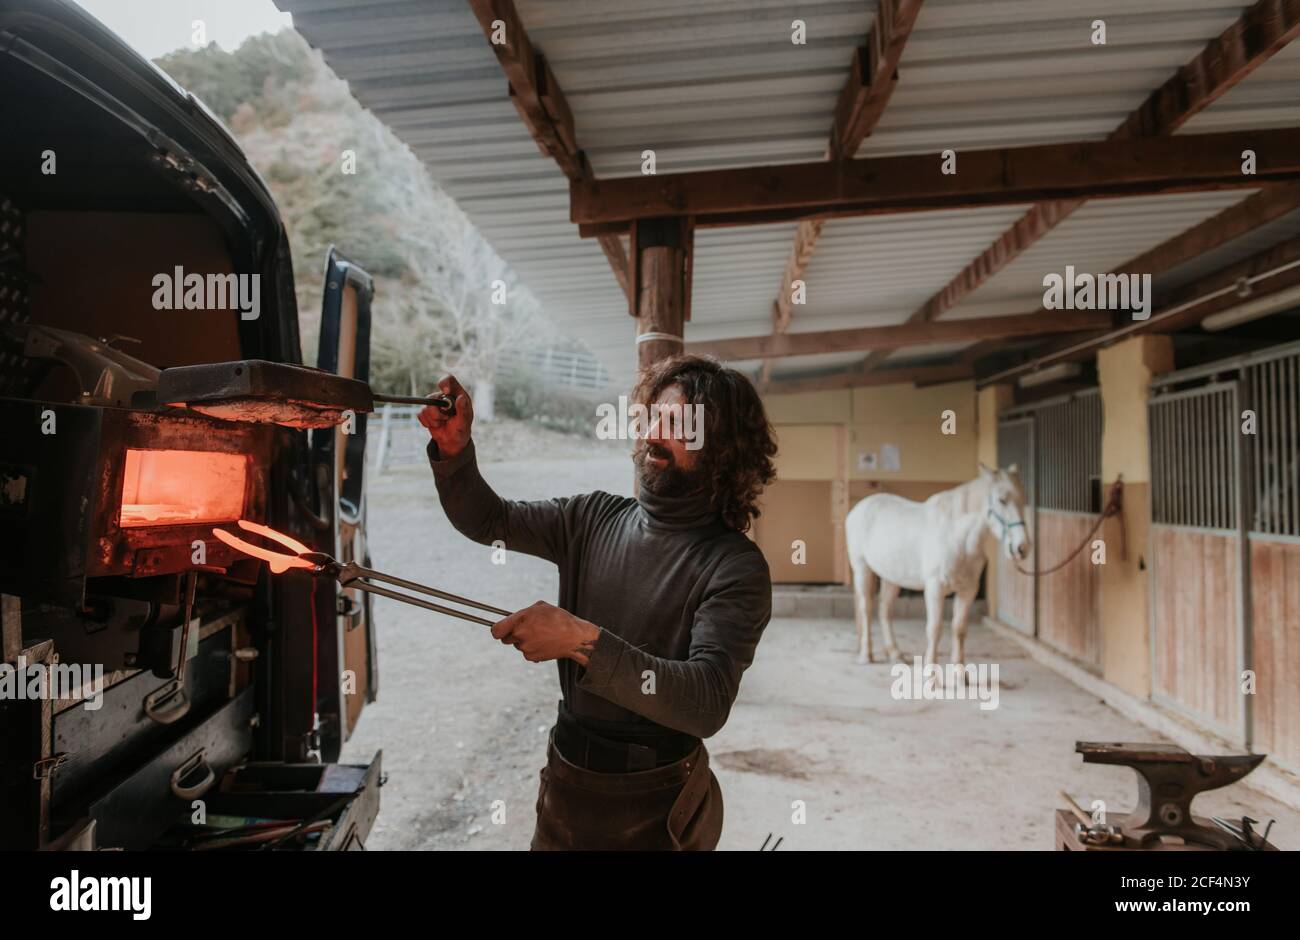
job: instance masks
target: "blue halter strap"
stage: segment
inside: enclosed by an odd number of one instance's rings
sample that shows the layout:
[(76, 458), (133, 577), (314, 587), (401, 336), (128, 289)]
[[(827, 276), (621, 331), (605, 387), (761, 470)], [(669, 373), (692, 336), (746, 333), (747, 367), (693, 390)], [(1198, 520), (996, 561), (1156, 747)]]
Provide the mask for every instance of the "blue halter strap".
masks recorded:
[(999, 514), (990, 506), (988, 509), (988, 514), (998, 521), (1002, 528), (1001, 540), (1004, 544), (1009, 541), (1009, 536), (1010, 530), (1018, 526), (1024, 527), (1026, 523), (1022, 520), (1018, 520), (1010, 523)]

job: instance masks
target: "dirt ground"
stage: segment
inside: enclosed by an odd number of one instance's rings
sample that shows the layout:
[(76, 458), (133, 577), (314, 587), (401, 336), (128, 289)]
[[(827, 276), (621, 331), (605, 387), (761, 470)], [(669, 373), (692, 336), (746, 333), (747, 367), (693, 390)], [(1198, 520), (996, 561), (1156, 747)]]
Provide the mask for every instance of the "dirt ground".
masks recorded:
[[(1057, 790), (1064, 787), (1085, 805), (1102, 798), (1113, 813), (1127, 811), (1137, 793), (1131, 770), (1084, 764), (1073, 751), (1074, 740), (1154, 741), (1160, 739), (1030, 658), (1012, 642), (976, 625), (967, 640), (970, 660), (1000, 664), (1000, 700), (996, 710), (980, 710), (978, 701), (895, 700), (888, 664), (856, 665), (851, 622), (778, 618), (770, 624), (726, 728), (707, 743), (725, 796), (726, 818), (720, 849), (755, 850), (779, 837), (782, 849), (1050, 849)], [(382, 747), (388, 778), (369, 849), (525, 849), (531, 836), (538, 777), (559, 691), (553, 664), (529, 664), (481, 628), (378, 598), (380, 699), (367, 707), (343, 760), (366, 760)], [(370, 545), (375, 566), (510, 609), (556, 597), (557, 576), (550, 564), (512, 553), (504, 565), (492, 565), (491, 551), (457, 535), (442, 514), (428, 469), (408, 466), (371, 480), (368, 488)], [(595, 489), (630, 494), (632, 465), (616, 448), (545, 433), (512, 433), (508, 425), (483, 436), (479, 446), (484, 476), (505, 497), (519, 499), (544, 498)], [(1278, 819), (1272, 838), (1281, 848), (1300, 849), (1300, 813), (1239, 784), (1197, 799), (1197, 814)], [(899, 640), (909, 654), (921, 650), (922, 623), (902, 619)]]

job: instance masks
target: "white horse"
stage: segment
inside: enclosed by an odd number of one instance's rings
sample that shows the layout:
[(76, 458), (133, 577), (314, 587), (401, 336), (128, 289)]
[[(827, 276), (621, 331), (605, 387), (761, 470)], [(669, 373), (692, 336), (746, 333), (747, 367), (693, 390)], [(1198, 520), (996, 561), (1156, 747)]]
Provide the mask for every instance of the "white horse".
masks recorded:
[(847, 549), (854, 580), (855, 611), (859, 640), (859, 664), (873, 661), (870, 622), (870, 602), (877, 578), (881, 581), (879, 607), (888, 657), (895, 662), (901, 661), (893, 630), (891, 608), (902, 587), (925, 592), (927, 648), (923, 663), (928, 665), (936, 660), (945, 596), (954, 593), (952, 661), (959, 666), (964, 663), (964, 643), (968, 615), (978, 588), (987, 545), (999, 541), (1009, 560), (1027, 559), (1031, 547), (1024, 516), (1024, 496), (1015, 464), (1005, 470), (992, 470), (981, 463), (978, 478), (934, 495), (922, 503), (884, 492), (862, 499), (846, 516)]

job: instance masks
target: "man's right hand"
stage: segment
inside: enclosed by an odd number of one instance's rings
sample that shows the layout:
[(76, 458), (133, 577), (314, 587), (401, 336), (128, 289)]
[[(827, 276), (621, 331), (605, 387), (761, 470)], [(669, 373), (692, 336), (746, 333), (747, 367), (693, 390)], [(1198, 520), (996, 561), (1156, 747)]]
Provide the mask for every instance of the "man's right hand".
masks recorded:
[(472, 402), (468, 394), (454, 376), (447, 376), (438, 383), (439, 389), (453, 400), (456, 414), (450, 417), (433, 406), (426, 406), (418, 413), (418, 419), (428, 430), (432, 439), (436, 444), (441, 459), (448, 459), (460, 453), (470, 441), (473, 416)]

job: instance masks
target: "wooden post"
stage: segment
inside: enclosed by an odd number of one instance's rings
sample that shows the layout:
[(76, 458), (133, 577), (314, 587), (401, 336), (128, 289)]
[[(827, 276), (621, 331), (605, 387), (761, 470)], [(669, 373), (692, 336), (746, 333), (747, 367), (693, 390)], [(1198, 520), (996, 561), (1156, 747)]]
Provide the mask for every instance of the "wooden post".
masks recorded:
[(633, 277), (637, 334), (638, 365), (641, 370), (684, 350), (684, 323), (689, 318), (691, 245), (693, 232), (691, 222), (675, 219), (639, 220), (632, 228)]

